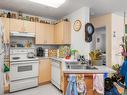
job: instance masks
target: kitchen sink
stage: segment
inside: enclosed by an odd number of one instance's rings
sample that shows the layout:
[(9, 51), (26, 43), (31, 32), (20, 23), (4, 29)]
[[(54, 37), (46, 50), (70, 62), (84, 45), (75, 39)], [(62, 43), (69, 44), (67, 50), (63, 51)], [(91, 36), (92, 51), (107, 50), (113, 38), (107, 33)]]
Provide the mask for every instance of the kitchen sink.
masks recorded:
[(88, 66), (80, 64), (68, 64), (66, 65), (67, 69), (83, 69), (92, 70), (96, 70), (99, 69), (94, 66)]

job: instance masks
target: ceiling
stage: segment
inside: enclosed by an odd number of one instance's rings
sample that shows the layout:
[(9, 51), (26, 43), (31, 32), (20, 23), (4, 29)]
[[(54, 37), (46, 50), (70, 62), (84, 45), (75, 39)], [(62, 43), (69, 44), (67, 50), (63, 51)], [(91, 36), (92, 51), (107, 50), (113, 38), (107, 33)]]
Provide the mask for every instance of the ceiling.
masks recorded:
[(66, 0), (66, 1), (63, 5), (58, 8), (56, 8), (46, 7), (46, 6), (31, 2), (28, 0), (0, 0), (0, 7), (1, 9), (5, 9), (13, 11), (23, 11), (21, 12), (33, 15), (42, 16), (53, 19), (57, 19), (62, 18), (62, 17), (67, 15), (72, 12), (84, 6), (89, 7), (90, 7), (91, 12), (90, 12), (92, 16), (98, 16), (113, 12), (121, 11), (122, 13), (125, 10), (127, 10), (127, 0)]

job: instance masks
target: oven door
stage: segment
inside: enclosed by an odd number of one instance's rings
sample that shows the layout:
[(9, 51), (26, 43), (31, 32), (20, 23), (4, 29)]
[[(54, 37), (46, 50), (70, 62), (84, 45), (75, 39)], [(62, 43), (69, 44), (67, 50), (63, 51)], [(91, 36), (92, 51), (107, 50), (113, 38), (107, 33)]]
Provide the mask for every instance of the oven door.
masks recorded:
[(10, 80), (13, 81), (25, 79), (30, 78), (38, 77), (38, 63), (40, 62), (36, 61), (35, 62), (33, 61), (30, 61), (26, 62), (17, 62), (11, 63), (10, 70)]

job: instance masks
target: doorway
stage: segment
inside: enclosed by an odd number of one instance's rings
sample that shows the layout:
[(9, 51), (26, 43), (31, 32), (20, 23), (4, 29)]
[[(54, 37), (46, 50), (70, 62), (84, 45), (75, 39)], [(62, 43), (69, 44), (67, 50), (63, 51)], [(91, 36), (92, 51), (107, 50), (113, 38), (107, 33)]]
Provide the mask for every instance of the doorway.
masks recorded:
[(92, 45), (91, 49), (92, 51), (99, 50), (102, 54), (101, 59), (98, 64), (101, 65), (106, 64), (106, 27), (104, 26), (105, 27), (100, 27), (95, 29), (95, 31), (93, 35), (93, 39), (91, 45), (92, 43), (91, 47)]

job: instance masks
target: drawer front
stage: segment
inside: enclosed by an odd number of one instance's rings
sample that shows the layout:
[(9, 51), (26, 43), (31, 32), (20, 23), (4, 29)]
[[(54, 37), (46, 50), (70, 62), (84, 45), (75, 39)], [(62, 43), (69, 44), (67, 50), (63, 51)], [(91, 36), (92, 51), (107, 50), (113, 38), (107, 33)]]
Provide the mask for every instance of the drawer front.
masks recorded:
[(38, 86), (38, 78), (30, 78), (32, 79), (27, 79), (18, 81), (10, 82), (10, 92), (12, 92), (25, 89), (33, 87)]

